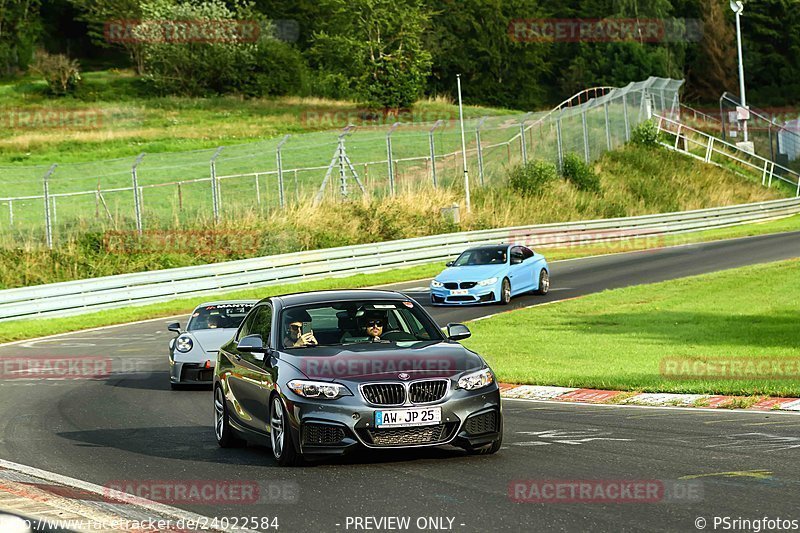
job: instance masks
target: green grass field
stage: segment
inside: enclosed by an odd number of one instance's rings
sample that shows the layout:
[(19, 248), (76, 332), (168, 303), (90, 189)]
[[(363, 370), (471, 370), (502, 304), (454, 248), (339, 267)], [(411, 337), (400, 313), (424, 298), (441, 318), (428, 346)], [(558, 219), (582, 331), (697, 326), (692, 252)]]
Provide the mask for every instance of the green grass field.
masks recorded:
[(796, 318), (800, 315), (800, 285), (796, 282), (800, 259), (742, 268), (661, 283), (607, 291), (568, 301), (506, 313), (469, 324), (474, 336), (463, 344), (486, 356), (502, 381), (520, 383), (652, 392), (709, 393), (749, 396), (766, 395), (800, 397), (800, 383), (796, 375), (781, 379), (680, 379), (660, 372), (665, 360), (717, 362), (740, 360), (785, 362), (800, 359), (800, 329)]

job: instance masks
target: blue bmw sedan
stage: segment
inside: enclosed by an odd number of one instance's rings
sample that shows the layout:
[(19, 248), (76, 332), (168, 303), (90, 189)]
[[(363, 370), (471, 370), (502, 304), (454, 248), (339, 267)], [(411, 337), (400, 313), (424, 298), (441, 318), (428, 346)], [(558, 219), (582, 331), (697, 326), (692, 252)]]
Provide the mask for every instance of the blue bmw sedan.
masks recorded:
[(543, 255), (537, 253), (525, 246), (512, 244), (485, 245), (467, 249), (454, 261), (447, 263), (447, 268), (433, 279), (430, 286), (431, 292), (431, 303), (458, 305), (499, 302), (507, 305), (513, 296), (530, 292), (543, 295), (548, 293), (550, 285), (549, 267)]

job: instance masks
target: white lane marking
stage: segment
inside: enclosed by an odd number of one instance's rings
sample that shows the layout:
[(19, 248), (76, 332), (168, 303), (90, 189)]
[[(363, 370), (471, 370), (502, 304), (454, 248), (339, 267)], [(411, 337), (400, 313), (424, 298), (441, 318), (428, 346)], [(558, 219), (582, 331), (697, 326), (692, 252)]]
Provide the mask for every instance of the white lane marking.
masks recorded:
[(725, 448), (742, 449), (759, 450), (767, 452), (793, 449), (800, 448), (800, 437), (787, 436), (757, 432), (749, 433), (727, 435), (723, 437), (729, 441), (716, 443), (704, 446), (707, 448)]
[(402, 292), (429, 292), (431, 288), (427, 287), (411, 287), (413, 288), (402, 289)]
[(767, 415), (771, 416), (775, 415), (796, 416), (800, 416), (800, 412), (791, 411), (773, 410), (768, 411), (748, 409), (723, 409), (723, 410), (698, 407), (662, 406), (637, 405), (629, 404), (602, 404), (585, 402), (550, 400), (542, 400), (522, 398), (512, 398), (503, 396), (502, 401), (525, 402), (532, 402), (546, 404), (571, 405), (577, 405), (590, 406), (602, 408), (610, 408), (637, 409), (671, 411), (688, 411), (710, 415), (730, 415), (734, 414)]
[(515, 442), (510, 445), (522, 446), (533, 446), (550, 445), (555, 443), (559, 444), (578, 445), (594, 441), (631, 441), (634, 439), (624, 438), (618, 438), (610, 437), (613, 433), (609, 431), (605, 431), (593, 428), (588, 428), (584, 430), (576, 430), (556, 429), (540, 431), (519, 431), (515, 434), (535, 437), (540, 440)]
[[(212, 524), (212, 519), (201, 515), (118, 491), (105, 487), (59, 474), (20, 464), (0, 459), (0, 468), (14, 471), (43, 479), (52, 482), (78, 489), (98, 495), (104, 498), (125, 502), (133, 507), (137, 507), (185, 522), (204, 523)], [(237, 532), (258, 533), (251, 530), (236, 529)], [(218, 531), (232, 531), (232, 529), (219, 527)]]

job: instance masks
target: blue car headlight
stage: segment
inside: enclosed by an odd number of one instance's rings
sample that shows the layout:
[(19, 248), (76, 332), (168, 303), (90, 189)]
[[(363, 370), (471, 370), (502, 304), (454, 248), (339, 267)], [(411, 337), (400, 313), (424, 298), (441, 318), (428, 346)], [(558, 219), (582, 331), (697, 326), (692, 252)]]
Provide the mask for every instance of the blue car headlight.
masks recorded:
[(431, 283), (431, 287), (434, 288), (439, 288), (443, 287), (443, 283), (438, 281), (434, 279)]
[(494, 377), (492, 371), (488, 368), (484, 368), (484, 369), (465, 375), (458, 380), (458, 387), (467, 390), (473, 390), (485, 387), (493, 383), (494, 381)]
[(497, 277), (493, 277), (478, 282), (477, 285), (480, 286), (486, 286), (495, 284), (498, 280), (498, 278)]
[(186, 336), (178, 337), (175, 343), (175, 349), (180, 352), (185, 353), (190, 351), (193, 346), (193, 342), (191, 338)]

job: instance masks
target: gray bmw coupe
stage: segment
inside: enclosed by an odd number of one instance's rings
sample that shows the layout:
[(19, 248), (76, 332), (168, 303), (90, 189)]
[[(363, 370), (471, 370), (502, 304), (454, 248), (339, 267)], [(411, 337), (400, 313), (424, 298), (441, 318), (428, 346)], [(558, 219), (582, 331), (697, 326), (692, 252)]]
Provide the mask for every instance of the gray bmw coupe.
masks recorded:
[(445, 335), (421, 305), (399, 292), (368, 290), (312, 292), (272, 297), (260, 301), (247, 315), (233, 338), (219, 349), (214, 372), (214, 406), (216, 439), (221, 447), (232, 447), (251, 440), (269, 445), (276, 461), (283, 466), (295, 465), (305, 460), (340, 455), (361, 447), (386, 449), (454, 445), (473, 453), (496, 453), (501, 447), (503, 426), (499, 388), (492, 371), (480, 356), (457, 343), (471, 335), (466, 325), (448, 324)]

